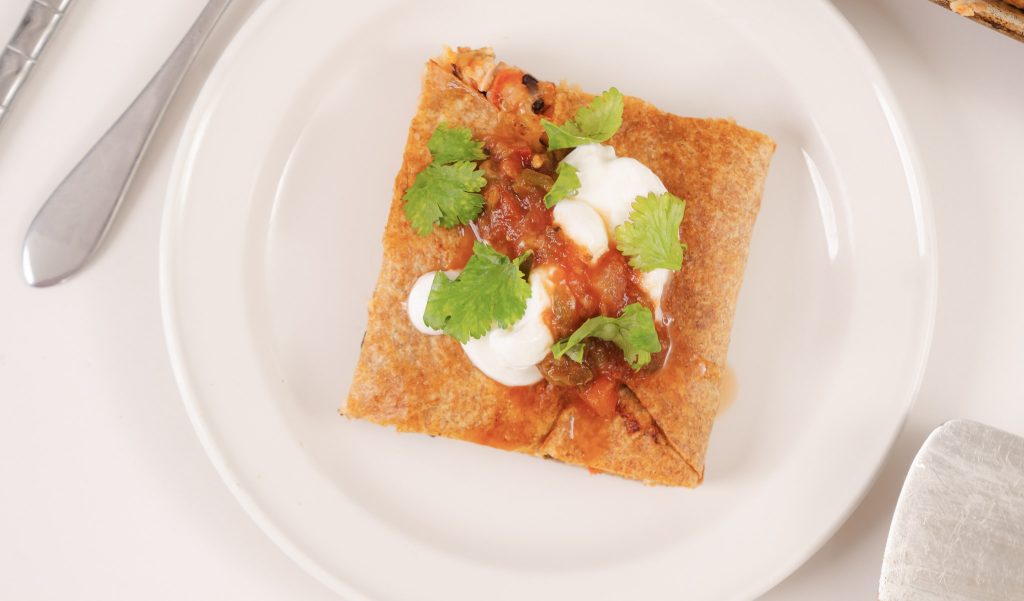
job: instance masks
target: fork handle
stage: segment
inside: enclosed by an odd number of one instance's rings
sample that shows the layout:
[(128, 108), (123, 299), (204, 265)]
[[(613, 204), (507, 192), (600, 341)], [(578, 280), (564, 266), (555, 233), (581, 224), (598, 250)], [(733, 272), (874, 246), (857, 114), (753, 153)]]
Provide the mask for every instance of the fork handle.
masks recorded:
[(23, 250), (23, 268), (26, 281), (33, 286), (46, 286), (58, 283), (74, 273), (88, 260), (103, 239), (122, 200), (144, 152), (171, 99), (202, 46), (231, 0), (210, 0), (179, 44), (157, 73), (128, 108), (56, 188), (37, 214), (28, 229)]
[(31, 0), (28, 8), (7, 45), (0, 50), (0, 123), (9, 111), (13, 99), (24, 83), (46, 45), (56, 30), (72, 0)]

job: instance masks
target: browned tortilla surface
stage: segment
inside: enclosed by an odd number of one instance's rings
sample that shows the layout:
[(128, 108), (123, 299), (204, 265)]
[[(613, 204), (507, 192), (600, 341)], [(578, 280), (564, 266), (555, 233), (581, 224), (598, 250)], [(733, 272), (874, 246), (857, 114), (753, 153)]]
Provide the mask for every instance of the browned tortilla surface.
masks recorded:
[[(634, 157), (652, 169), (671, 192), (687, 201), (682, 237), (689, 247), (682, 271), (673, 277), (662, 301), (673, 343), (663, 366), (652, 374), (625, 382), (615, 416), (598, 421), (581, 406), (566, 402), (558, 389), (542, 381), (530, 390), (506, 387), (486, 377), (470, 363), (456, 341), (446, 336), (426, 336), (414, 329), (405, 312), (405, 301), (412, 284), (423, 273), (444, 268), (455, 255), (462, 235), (456, 230), (435, 229), (429, 237), (417, 236), (404, 216), (402, 195), (431, 158), (426, 143), (438, 122), (470, 128), (481, 139), (505, 120), (512, 119), (528, 139), (536, 142), (543, 131), (534, 116), (517, 117), (497, 110), (479, 93), (466, 87), (447, 70), (428, 62), (419, 109), (412, 123), (383, 238), (383, 266), (369, 309), (368, 328), (344, 414), (410, 431), (461, 439), (555, 459), (652, 483), (695, 487), (703, 479), (704, 457), (718, 405), (718, 380), (726, 358), (732, 321), (752, 232), (774, 143), (767, 136), (741, 127), (729, 120), (684, 118), (664, 113), (644, 101), (627, 96), (622, 127), (609, 142), (620, 156)], [(563, 122), (592, 97), (563, 85), (559, 89), (553, 121)]]

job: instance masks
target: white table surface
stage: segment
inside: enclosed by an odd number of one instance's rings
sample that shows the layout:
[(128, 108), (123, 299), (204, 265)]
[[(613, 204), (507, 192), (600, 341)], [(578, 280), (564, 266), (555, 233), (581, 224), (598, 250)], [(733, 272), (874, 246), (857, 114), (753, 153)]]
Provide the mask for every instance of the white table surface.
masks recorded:
[[(160, 320), (157, 275), (158, 231), (171, 158), (189, 106), (218, 52), (259, 0), (237, 0), (183, 87), (139, 172), (121, 216), (97, 261), (70, 283), (40, 291), (22, 284), (20, 265), (21, 236), (42, 200), (149, 79), (202, 7), (204, 0), (79, 0), (0, 131), (0, 447), (0, 599), (334, 599), (330, 593), (288, 560), (243, 513), (209, 464), (184, 413), (167, 360)], [(870, 45), (893, 85), (917, 143), (936, 214), (940, 272), (938, 318), (930, 360), (919, 398), (877, 482), (848, 521), (808, 563), (763, 598), (768, 600), (875, 599), (880, 561), (891, 514), (908, 464), (929, 431), (951, 417), (971, 418), (1024, 435), (1024, 179), (1024, 46), (937, 8), (925, 0), (835, 0), (838, 6)], [(1, 0), (0, 40), (13, 30), (28, 0)]]

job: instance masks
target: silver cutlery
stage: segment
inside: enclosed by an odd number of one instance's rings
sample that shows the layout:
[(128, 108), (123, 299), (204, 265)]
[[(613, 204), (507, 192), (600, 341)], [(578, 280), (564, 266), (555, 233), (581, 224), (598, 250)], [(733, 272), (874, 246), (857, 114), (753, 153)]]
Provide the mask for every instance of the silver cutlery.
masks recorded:
[(971, 421), (955, 420), (942, 425), (928, 437), (911, 466), (896, 507), (883, 559), (878, 600), (883, 601), (980, 601), (1024, 599), (1024, 438)]
[(12, 102), (24, 83), (48, 42), (52, 37), (70, 5), (72, 0), (32, 0), (8, 44), (0, 53), (0, 123), (8, 113)]
[(23, 270), (25, 279), (30, 285), (41, 287), (59, 283), (78, 271), (88, 260), (102, 241), (123, 199), (146, 148), (170, 101), (201, 48), (231, 0), (210, 0), (193, 25), (161, 68), (128, 108), (64, 179), (41, 208), (28, 228), (23, 247)]

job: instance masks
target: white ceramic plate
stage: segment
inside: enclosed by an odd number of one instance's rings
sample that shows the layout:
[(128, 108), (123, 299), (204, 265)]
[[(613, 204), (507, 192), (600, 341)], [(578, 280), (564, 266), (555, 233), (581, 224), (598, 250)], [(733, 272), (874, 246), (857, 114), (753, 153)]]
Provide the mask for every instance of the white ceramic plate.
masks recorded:
[[(178, 154), (163, 230), (161, 278), (168, 345), (186, 407), (212, 460), (245, 509), (290, 556), (348, 600), (752, 599), (795, 569), (834, 531), (862, 495), (893, 440), (914, 397), (930, 339), (935, 287), (932, 229), (905, 134), (880, 73), (856, 35), (828, 4), (817, 0), (761, 1), (590, 2), (355, 5), (334, 0), (268, 1), (245, 27), (218, 65), (193, 111)], [(422, 64), (445, 44), (493, 45), (502, 57), (546, 79), (569, 79), (592, 91), (614, 86), (680, 115), (727, 116), (772, 135), (778, 142), (739, 306), (730, 358), (741, 384), (738, 399), (714, 427), (704, 486), (696, 490), (655, 488), (475, 445), (412, 435), (340, 418), (335, 410), (347, 390), (365, 323), (365, 309), (380, 262), (379, 239), (417, 95)]]

